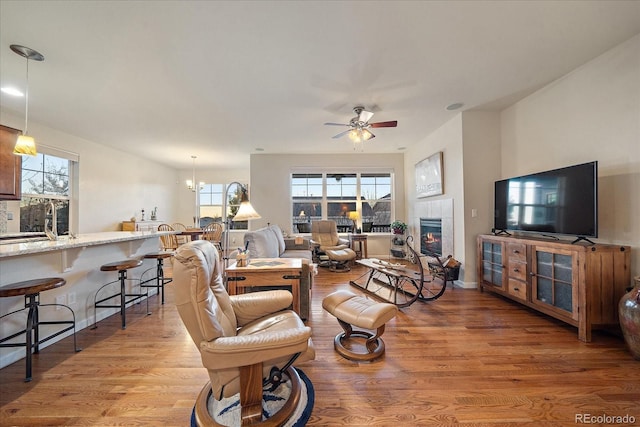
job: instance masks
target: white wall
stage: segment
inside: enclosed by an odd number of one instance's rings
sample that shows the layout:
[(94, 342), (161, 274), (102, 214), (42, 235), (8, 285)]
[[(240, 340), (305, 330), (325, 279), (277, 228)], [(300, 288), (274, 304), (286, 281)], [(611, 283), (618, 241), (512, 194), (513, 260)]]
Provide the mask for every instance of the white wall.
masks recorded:
[(475, 270), (476, 250), (476, 239), (478, 235), (489, 233), (493, 226), (494, 198), (494, 182), (500, 178), (500, 115), (496, 112), (470, 111), (462, 113), (463, 141), (463, 165), (462, 169), (464, 186), (464, 212), (459, 212), (463, 217), (464, 228), (463, 245), (466, 264), (464, 279), (465, 284), (469, 286), (477, 284), (477, 275)]
[[(176, 188), (177, 172), (173, 169), (159, 164), (112, 148), (65, 133), (30, 120), (29, 131), (38, 143), (79, 154), (79, 192), (78, 196), (79, 210), (78, 232), (82, 233), (119, 230), (120, 222), (139, 214), (144, 207), (146, 220), (154, 207), (158, 207), (158, 218), (163, 221), (176, 217)], [(0, 123), (22, 130), (24, 118), (3, 110), (0, 115)], [(8, 211), (19, 212), (19, 202), (7, 201)], [(13, 228), (14, 222), (8, 228), (8, 232)]]
[[(462, 114), (456, 114), (455, 116), (421, 141), (409, 147), (405, 153), (405, 191), (407, 200), (409, 233), (414, 236), (419, 236), (419, 218), (425, 215), (424, 212), (430, 210), (429, 205), (434, 201), (444, 199), (453, 199), (453, 251), (451, 255), (462, 263), (460, 275), (460, 281), (467, 281), (467, 276), (474, 271), (474, 262), (465, 260), (464, 190), (463, 171), (463, 147)], [(415, 187), (415, 164), (439, 151), (443, 151), (443, 194), (441, 195), (418, 199)], [(416, 251), (420, 245), (416, 243)]]
[(632, 245), (632, 276), (640, 274), (640, 34), (629, 40), (503, 111), (501, 115), (502, 178), (596, 160), (599, 164), (599, 242)]

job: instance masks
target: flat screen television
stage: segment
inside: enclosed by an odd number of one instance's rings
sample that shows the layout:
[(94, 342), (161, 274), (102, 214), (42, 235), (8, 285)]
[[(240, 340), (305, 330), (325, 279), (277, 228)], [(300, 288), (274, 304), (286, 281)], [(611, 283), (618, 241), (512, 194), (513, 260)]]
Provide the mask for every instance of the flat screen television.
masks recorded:
[(495, 188), (494, 233), (511, 231), (540, 233), (552, 237), (557, 234), (577, 236), (578, 240), (588, 240), (587, 237), (598, 237), (598, 208), (597, 161), (496, 181)]

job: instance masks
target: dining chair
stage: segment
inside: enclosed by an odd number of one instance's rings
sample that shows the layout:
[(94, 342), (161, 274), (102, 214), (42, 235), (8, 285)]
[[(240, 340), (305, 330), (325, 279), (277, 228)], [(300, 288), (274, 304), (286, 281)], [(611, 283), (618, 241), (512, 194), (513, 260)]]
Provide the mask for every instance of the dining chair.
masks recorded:
[(206, 240), (212, 242), (220, 252), (223, 249), (221, 244), (223, 231), (223, 227), (221, 223), (211, 223), (203, 228), (202, 240)]
[[(190, 236), (185, 234), (186, 235), (176, 235), (176, 238), (178, 245), (182, 245), (192, 240)], [(184, 224), (177, 222), (179, 223), (174, 223), (170, 225), (172, 226), (174, 230), (182, 232), (187, 230), (187, 228)]]
[[(160, 236), (161, 243), (164, 251), (174, 251), (179, 247), (178, 242), (175, 234), (164, 235)], [(158, 231), (176, 231), (171, 225), (166, 224), (162, 224), (158, 226)]]

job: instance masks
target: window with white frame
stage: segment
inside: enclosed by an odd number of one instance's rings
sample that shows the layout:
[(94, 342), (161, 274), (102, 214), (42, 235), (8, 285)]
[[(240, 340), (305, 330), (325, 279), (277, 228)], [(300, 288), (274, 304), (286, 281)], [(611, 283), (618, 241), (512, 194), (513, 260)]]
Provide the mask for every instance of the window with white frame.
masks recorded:
[(292, 173), (291, 178), (292, 231), (300, 233), (310, 233), (310, 225), (313, 220), (327, 219), (336, 220), (339, 232), (348, 232), (360, 227), (365, 232), (388, 232), (393, 208), (393, 174), (389, 172), (349, 172), (345, 173), (327, 172), (316, 172), (302, 173)]
[(74, 185), (74, 172), (77, 168), (78, 158), (77, 154), (40, 146), (37, 156), (23, 156), (22, 161), (22, 197), (20, 203), (20, 232), (40, 232), (44, 231), (46, 219), (53, 220), (53, 213), (48, 211), (52, 203), (55, 210), (57, 231), (59, 235), (69, 234), (74, 206), (71, 202)]
[(206, 184), (199, 189), (199, 208), (200, 226), (202, 227), (214, 222), (223, 222), (222, 218), (223, 204), (224, 184)]
[[(228, 188), (226, 206), (226, 214), (223, 219), (224, 199), (228, 184), (205, 184), (199, 191), (199, 204), (200, 226), (203, 227), (213, 222), (225, 222), (227, 217), (230, 221), (234, 217), (239, 209), (242, 193), (240, 185), (231, 183)], [(232, 229), (248, 229), (248, 221), (231, 221)]]

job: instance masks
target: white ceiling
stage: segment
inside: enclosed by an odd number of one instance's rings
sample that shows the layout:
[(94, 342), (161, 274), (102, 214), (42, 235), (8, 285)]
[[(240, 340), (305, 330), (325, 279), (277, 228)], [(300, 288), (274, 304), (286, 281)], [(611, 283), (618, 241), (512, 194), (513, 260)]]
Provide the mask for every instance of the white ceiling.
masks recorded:
[[(11, 43), (34, 48), (45, 56), (45, 62), (30, 62), (29, 119), (77, 136), (137, 154), (176, 168), (191, 168), (191, 155), (198, 155), (198, 169), (248, 167), (250, 153), (262, 148), (265, 153), (342, 153), (354, 150), (347, 138), (332, 139), (342, 128), (323, 126), (324, 122), (349, 122), (354, 105), (362, 104), (376, 113), (371, 121), (398, 120), (398, 128), (373, 129), (377, 137), (365, 145), (366, 153), (394, 153), (419, 141), (457, 113), (444, 109), (449, 103), (464, 102), (464, 109), (501, 109), (640, 32), (640, 1), (318, 1), (0, 1), (0, 86), (14, 85), (25, 88), (25, 60), (8, 49)], [(24, 115), (24, 99), (0, 94), (1, 109)]]

